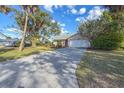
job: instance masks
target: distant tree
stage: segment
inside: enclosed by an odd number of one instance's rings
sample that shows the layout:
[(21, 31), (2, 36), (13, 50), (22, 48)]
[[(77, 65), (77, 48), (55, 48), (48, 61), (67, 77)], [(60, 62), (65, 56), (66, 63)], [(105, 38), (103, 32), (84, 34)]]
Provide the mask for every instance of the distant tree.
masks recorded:
[(49, 23), (49, 24), (44, 25), (40, 30), (40, 35), (41, 33), (42, 40), (49, 39), (50, 39), (54, 36), (60, 34), (61, 32), (60, 28), (57, 22), (54, 22), (54, 24), (51, 20)]
[(92, 46), (96, 48), (107, 49), (114, 49), (122, 47), (124, 47), (121, 43), (123, 43), (124, 39), (123, 34), (124, 36), (124, 6), (104, 6), (109, 9), (105, 11), (104, 11), (102, 15), (97, 19), (93, 20), (87, 20), (83, 22), (81, 22), (78, 28), (78, 30), (83, 37), (87, 37), (91, 43)]
[[(117, 18), (113, 17), (113, 16), (110, 11), (106, 10), (108, 11), (104, 11), (102, 15), (97, 19), (93, 20), (87, 20), (85, 21), (80, 23), (78, 27), (78, 31), (79, 31), (81, 35), (86, 37), (90, 40), (94, 39), (95, 38), (99, 35), (100, 35), (109, 31), (121, 31), (124, 27), (121, 26), (124, 25), (124, 17), (118, 15), (118, 16), (115, 17)], [(115, 15), (117, 14), (115, 13), (114, 13)]]
[(80, 34), (84, 37), (86, 37), (90, 40), (94, 39), (97, 35), (102, 29), (100, 22), (102, 22), (98, 19), (94, 19), (96, 20), (86, 20), (85, 22), (81, 22), (79, 25), (78, 30)]
[(109, 12), (108, 13), (109, 17), (111, 17), (110, 29), (113, 31), (124, 31), (124, 6), (122, 5), (107, 5), (104, 7), (108, 8)]
[(105, 5), (106, 9), (107, 8), (112, 12), (117, 12), (115, 13), (120, 12), (124, 11), (124, 6), (122, 5)]

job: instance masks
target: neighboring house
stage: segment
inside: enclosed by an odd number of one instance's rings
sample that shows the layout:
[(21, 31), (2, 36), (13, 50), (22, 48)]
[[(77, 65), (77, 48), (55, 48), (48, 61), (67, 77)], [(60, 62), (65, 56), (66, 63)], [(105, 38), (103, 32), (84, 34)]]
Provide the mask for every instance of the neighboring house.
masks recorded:
[(4, 44), (4, 40), (2, 39), (0, 39), (0, 45), (3, 45)]
[(0, 32), (0, 45), (5, 46), (11, 46), (9, 47), (14, 46), (15, 46), (16, 42), (20, 39), (16, 38), (13, 38), (12, 40), (12, 38), (7, 36)]
[(55, 46), (62, 47), (82, 47), (86, 48), (90, 47), (90, 44), (86, 37), (79, 36), (81, 35), (77, 33), (75, 34), (65, 34), (57, 36), (54, 37), (54, 42)]
[(17, 41), (19, 40), (17, 39), (12, 39), (8, 40), (4, 39), (0, 39), (0, 45), (5, 46), (11, 46), (9, 47), (15, 46)]

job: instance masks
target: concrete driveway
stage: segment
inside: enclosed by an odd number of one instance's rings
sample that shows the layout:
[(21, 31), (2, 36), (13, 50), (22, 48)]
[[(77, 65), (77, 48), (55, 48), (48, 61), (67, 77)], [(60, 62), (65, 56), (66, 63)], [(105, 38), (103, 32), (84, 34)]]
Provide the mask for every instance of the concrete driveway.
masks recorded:
[(77, 80), (75, 74), (75, 70), (77, 66), (76, 64), (77, 64), (80, 62), (81, 56), (84, 52), (86, 50), (82, 49), (76, 49), (68, 48), (64, 48), (62, 49), (58, 49), (54, 51), (43, 52), (43, 53), (33, 55), (26, 57), (20, 59), (3, 62), (0, 63), (0, 87), (4, 87), (12, 88), (10, 87), (24, 88), (44, 88), (42, 87), (49, 88), (54, 88), (58, 87), (67, 88), (77, 88), (78, 86)]

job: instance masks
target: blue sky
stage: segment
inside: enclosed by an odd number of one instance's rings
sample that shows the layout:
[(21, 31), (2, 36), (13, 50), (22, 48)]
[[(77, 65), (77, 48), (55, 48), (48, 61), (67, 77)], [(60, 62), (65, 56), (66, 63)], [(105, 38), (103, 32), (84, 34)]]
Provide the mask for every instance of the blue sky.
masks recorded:
[[(40, 7), (42, 10), (47, 12), (52, 16), (53, 20), (52, 20), (53, 22), (57, 21), (59, 24), (61, 28), (62, 33), (76, 33), (77, 31), (77, 27), (80, 21), (85, 21), (85, 19), (95, 19), (99, 17), (99, 16), (103, 14), (101, 13), (105, 10), (103, 6), (100, 6), (96, 5), (98, 6), (85, 5), (87, 6), (83, 5), (76, 5), (78, 6), (67, 5), (61, 6), (63, 5), (51, 5), (47, 6), (47, 5), (45, 6), (40, 6)], [(11, 12), (10, 14), (6, 16), (6, 15), (0, 13), (0, 32), (1, 32), (9, 36), (11, 36), (15, 38), (20, 36), (15, 30), (15, 29), (11, 26), (16, 25), (16, 23), (14, 19), (13, 15)], [(16, 8), (19, 9), (19, 6), (11, 6)]]

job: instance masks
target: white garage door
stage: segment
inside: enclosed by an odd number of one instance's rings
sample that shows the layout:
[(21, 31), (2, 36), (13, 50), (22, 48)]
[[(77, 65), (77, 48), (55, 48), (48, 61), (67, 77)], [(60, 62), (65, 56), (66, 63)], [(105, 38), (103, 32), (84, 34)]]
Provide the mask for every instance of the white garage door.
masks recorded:
[(90, 46), (90, 45), (89, 41), (85, 40), (69, 40), (68, 44), (70, 48), (71, 47), (82, 47), (86, 48)]

